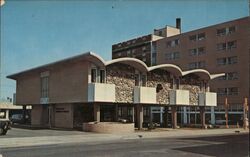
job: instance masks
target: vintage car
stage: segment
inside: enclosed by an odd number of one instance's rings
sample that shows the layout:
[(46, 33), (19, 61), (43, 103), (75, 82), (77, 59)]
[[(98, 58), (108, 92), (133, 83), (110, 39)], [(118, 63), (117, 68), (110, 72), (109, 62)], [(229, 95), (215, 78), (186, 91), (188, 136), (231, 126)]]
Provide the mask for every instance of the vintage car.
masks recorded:
[(5, 115), (4, 114), (3, 112), (0, 112), (0, 135), (6, 135), (7, 131), (10, 129), (11, 121), (7, 119), (3, 119), (1, 115)]

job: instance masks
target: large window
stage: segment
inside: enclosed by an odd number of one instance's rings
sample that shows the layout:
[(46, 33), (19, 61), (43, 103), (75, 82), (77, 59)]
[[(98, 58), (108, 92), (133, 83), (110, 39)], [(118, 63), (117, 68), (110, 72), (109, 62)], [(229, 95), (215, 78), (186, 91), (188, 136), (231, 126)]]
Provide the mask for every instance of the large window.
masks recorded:
[(238, 95), (239, 91), (240, 90), (236, 87), (231, 87), (227, 88), (218, 88), (217, 90), (217, 94), (222, 96), (225, 95)]
[(173, 52), (169, 53), (166, 53), (165, 55), (165, 59), (168, 60), (175, 60), (180, 58), (180, 52)]
[(217, 61), (217, 65), (225, 65), (236, 64), (237, 62), (237, 56), (231, 56), (233, 57), (223, 58), (218, 58)]
[(235, 41), (231, 41), (227, 43), (227, 49), (230, 50), (237, 47), (237, 42)]
[(228, 73), (224, 73), (226, 74), (222, 77), (219, 77), (219, 80), (234, 80), (238, 79), (238, 72), (230, 72)]
[(174, 39), (176, 40), (168, 41), (167, 40), (166, 46), (169, 47), (175, 47), (179, 45), (180, 44), (180, 40), (178, 39)]
[(41, 77), (41, 98), (48, 98), (49, 96), (49, 76), (45, 76)]
[(206, 67), (206, 62), (204, 61), (198, 61), (200, 62), (195, 62), (189, 63), (188, 67), (191, 71), (191, 69), (204, 68)]
[(228, 27), (217, 29), (217, 36), (222, 36), (231, 34), (235, 32), (236, 32), (236, 27), (235, 26), (232, 26)]
[(100, 83), (105, 83), (105, 79), (106, 73), (105, 75), (105, 70), (100, 70)]
[(97, 82), (97, 69), (93, 68), (95, 69), (91, 69), (91, 82), (93, 83)]
[(206, 38), (206, 34), (204, 33), (198, 33), (200, 34), (196, 34), (189, 36), (189, 40), (192, 41), (196, 41), (199, 40), (197, 41), (204, 40)]
[(198, 47), (200, 48), (191, 49), (189, 50), (189, 54), (190, 56), (194, 56), (201, 55), (206, 53), (205, 48), (206, 47)]

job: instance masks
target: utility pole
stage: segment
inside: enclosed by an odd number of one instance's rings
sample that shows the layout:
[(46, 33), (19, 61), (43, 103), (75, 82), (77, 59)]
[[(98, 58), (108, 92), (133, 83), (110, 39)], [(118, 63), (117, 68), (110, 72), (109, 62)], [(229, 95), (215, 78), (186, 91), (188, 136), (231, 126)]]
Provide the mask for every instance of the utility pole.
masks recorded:
[(229, 128), (228, 123), (228, 105), (229, 107), (228, 101), (226, 96), (225, 101), (225, 114), (226, 124), (226, 128)]

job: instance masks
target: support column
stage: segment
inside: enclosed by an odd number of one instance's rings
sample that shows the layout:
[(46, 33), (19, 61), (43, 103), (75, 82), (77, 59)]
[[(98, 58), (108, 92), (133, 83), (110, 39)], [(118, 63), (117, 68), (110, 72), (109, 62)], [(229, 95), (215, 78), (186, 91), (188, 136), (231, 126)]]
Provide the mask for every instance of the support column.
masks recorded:
[(163, 120), (163, 107), (160, 107), (160, 123), (162, 126)]
[(164, 114), (163, 118), (164, 126), (166, 129), (168, 126), (168, 108), (166, 105), (164, 108), (164, 113), (163, 116)]
[(183, 123), (186, 124), (187, 124), (187, 107), (185, 105), (183, 108), (183, 115), (184, 113), (183, 118)]
[(177, 128), (177, 107), (175, 106), (171, 106), (172, 118), (172, 128), (175, 129)]
[(211, 124), (214, 125), (215, 125), (215, 113), (213, 105), (211, 108)]
[(94, 121), (99, 122), (100, 122), (100, 105), (98, 104), (94, 104)]
[(23, 118), (23, 123), (26, 124), (27, 118), (26, 120), (27, 115), (26, 117), (27, 113), (26, 105), (24, 105), (22, 106), (23, 112), (22, 110)]
[(6, 109), (5, 116), (6, 114), (6, 119), (9, 120), (9, 109)]
[(133, 105), (132, 110), (132, 122), (135, 123), (135, 110)]
[(200, 106), (200, 113), (201, 125), (203, 129), (206, 129), (207, 128), (205, 122), (205, 106)]
[(144, 127), (142, 126), (143, 120), (143, 106), (140, 104), (138, 104), (137, 107), (137, 125), (139, 130), (140, 130)]
[(118, 104), (115, 104), (115, 114), (114, 121), (117, 122), (118, 120)]

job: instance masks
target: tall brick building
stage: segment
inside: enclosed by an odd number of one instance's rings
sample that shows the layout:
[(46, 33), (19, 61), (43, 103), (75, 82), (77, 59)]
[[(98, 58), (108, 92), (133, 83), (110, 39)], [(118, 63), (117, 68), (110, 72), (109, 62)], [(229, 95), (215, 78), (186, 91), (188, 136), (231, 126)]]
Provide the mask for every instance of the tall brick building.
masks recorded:
[[(243, 112), (243, 101), (245, 97), (250, 98), (250, 90), (249, 86), (250, 78), (249, 74), (250, 70), (249, 62), (250, 62), (250, 18), (246, 17), (230, 21), (183, 33), (180, 32), (180, 19), (177, 19), (176, 26), (177, 27), (170, 30), (166, 28), (155, 30), (152, 36), (158, 36), (161, 38), (155, 38), (151, 45), (151, 49), (146, 56), (151, 56), (151, 63), (146, 59), (136, 56), (141, 56), (146, 53), (143, 50), (144, 47), (138, 47), (131, 57), (135, 57), (150, 65), (168, 63), (177, 65), (185, 70), (198, 69), (205, 69), (214, 73), (226, 72), (225, 76), (213, 80), (210, 85), (211, 91), (218, 92), (218, 107), (207, 112), (215, 115), (217, 120), (224, 119), (224, 102), (226, 97), (228, 98), (229, 106), (229, 118), (232, 123), (235, 123), (240, 120)], [(125, 51), (119, 51), (120, 55), (117, 55), (116, 46), (129, 45), (128, 42), (137, 42), (136, 38), (125, 42), (119, 43), (112, 46), (112, 57), (114, 58), (127, 56), (126, 52), (132, 51), (134, 50), (133, 46), (127, 46)], [(184, 124), (191, 119), (187, 117), (192, 117), (195, 111), (191, 108), (183, 108), (179, 110), (183, 113), (189, 112), (189, 115), (184, 114)], [(165, 34), (170, 34), (169, 36)]]

